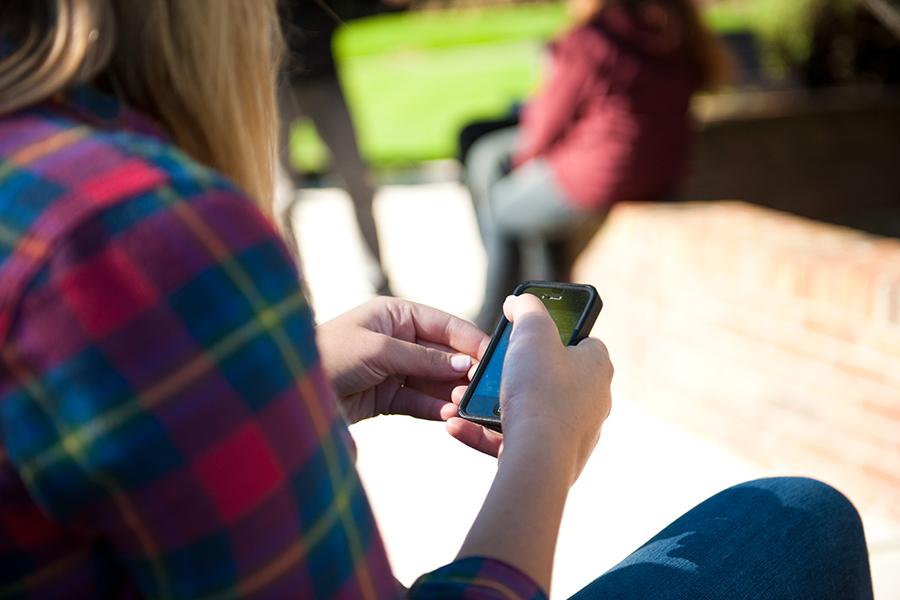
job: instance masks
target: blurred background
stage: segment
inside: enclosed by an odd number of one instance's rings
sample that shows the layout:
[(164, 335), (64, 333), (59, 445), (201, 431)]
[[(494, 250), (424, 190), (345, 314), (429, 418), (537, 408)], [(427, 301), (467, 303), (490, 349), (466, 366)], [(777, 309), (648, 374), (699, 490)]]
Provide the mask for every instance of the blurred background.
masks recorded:
[[(610, 567), (692, 505), (730, 484), (768, 475), (808, 475), (840, 488), (862, 511), (869, 541), (877, 598), (900, 598), (900, 3), (896, 0), (712, 0), (701, 3), (703, 17), (730, 52), (735, 71), (728, 87), (693, 97), (692, 111), (698, 132), (676, 202), (617, 202), (576, 258), (571, 278), (597, 286), (605, 305), (594, 332), (608, 344), (616, 368), (613, 414), (587, 470), (573, 491), (560, 536), (553, 597), (566, 597)], [(571, 23), (564, 3), (487, 0), (416, 0), (364, 10), (328, 3), (337, 25), (332, 49), (372, 191), (380, 266), (357, 224), (346, 181), (310, 122), (295, 122), (289, 140), (294, 183), (283, 182), (284, 221), (295, 236), (318, 321), (325, 320), (360, 303), (380, 289), (472, 319), (483, 300), (486, 259), (472, 202), (457, 159), (459, 132), (472, 121), (502, 118), (537, 90), (548, 41), (563, 34)], [(452, 560), (492, 479), (495, 462), (453, 442), (438, 425), (399, 417), (382, 417), (353, 426), (362, 470), (395, 570), (407, 585), (419, 574)]]

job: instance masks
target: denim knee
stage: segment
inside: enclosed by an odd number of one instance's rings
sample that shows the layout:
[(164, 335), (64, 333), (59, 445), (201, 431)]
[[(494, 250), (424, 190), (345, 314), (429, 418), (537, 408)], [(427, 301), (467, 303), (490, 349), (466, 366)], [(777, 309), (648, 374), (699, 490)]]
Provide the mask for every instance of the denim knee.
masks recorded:
[(768, 490), (780, 498), (786, 503), (792, 506), (829, 514), (835, 517), (843, 517), (848, 520), (859, 521), (859, 515), (857, 510), (850, 500), (835, 488), (819, 480), (806, 477), (776, 477), (761, 479), (738, 485), (737, 488), (748, 487)]
[(735, 486), (736, 489), (749, 488), (766, 490), (778, 497), (784, 506), (795, 508), (815, 517), (821, 527), (820, 534), (832, 539), (835, 534), (846, 541), (853, 536), (864, 543), (864, 536), (861, 518), (855, 506), (846, 496), (833, 487), (821, 481), (805, 477), (778, 477), (757, 480)]
[(851, 600), (872, 600), (872, 590), (867, 551), (860, 517), (855, 508), (844, 495), (822, 482), (807, 478), (786, 477), (755, 480), (734, 486), (708, 499), (671, 524), (609, 572), (582, 591), (577, 598), (626, 598), (683, 599), (706, 598), (793, 600), (797, 598), (836, 598)]

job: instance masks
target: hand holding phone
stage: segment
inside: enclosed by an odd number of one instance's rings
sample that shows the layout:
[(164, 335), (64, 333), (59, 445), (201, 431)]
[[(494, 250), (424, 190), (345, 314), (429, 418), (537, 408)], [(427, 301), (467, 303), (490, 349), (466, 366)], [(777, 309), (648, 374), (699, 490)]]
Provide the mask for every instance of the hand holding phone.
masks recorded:
[[(528, 294), (540, 299), (556, 326), (561, 345), (577, 344), (588, 335), (602, 307), (602, 302), (595, 288), (589, 285), (531, 281), (519, 285), (514, 292), (514, 296)], [(460, 404), (459, 413), (461, 417), (498, 431), (502, 431), (501, 418), (501, 385), (504, 366), (512, 332), (514, 328), (509, 319), (502, 317), (497, 327), (487, 350)]]
[[(449, 419), (447, 426), (451, 434), (464, 443), (480, 451), (497, 456), (502, 443), (504, 456), (510, 457), (528, 453), (537, 447), (545, 456), (554, 456), (553, 461), (572, 483), (583, 468), (597, 441), (601, 425), (609, 413), (611, 404), (610, 387), (613, 370), (605, 346), (598, 339), (588, 338), (572, 346), (563, 346), (558, 328), (540, 299), (530, 294), (509, 297), (503, 307), (506, 319), (513, 324), (503, 371), (501, 398), (502, 435), (473, 422), (459, 418)], [(486, 368), (487, 354), (481, 360), (481, 369)], [(475, 385), (474, 380), (467, 391)]]

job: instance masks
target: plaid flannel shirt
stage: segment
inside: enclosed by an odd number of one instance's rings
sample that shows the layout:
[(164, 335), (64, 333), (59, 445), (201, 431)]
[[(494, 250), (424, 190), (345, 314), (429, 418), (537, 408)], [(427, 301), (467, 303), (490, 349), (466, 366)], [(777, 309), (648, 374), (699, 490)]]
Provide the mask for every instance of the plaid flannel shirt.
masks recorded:
[(387, 598), (407, 593), (414, 598), (543, 598), (533, 581), (506, 564), (483, 558), (462, 559), (424, 576), (406, 593), (395, 582), (354, 462), (354, 446), (318, 360), (312, 320), (292, 262), (276, 233), (251, 203), (224, 179), (178, 152), (151, 122), (97, 91), (79, 87), (61, 98), (0, 118), (0, 597)]

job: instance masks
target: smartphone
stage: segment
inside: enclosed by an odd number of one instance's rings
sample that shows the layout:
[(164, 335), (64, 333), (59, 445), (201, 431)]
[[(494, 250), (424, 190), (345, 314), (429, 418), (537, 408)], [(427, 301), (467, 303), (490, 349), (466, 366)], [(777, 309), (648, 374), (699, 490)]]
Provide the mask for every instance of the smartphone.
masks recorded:
[[(602, 302), (596, 289), (592, 285), (536, 281), (527, 281), (516, 288), (513, 295), (531, 294), (539, 298), (548, 310), (559, 331), (561, 340), (566, 345), (574, 345), (589, 335), (602, 307)], [(460, 403), (458, 416), (501, 432), (500, 407), (500, 387), (504, 360), (508, 346), (512, 325), (505, 317), (501, 317), (486, 351)]]

